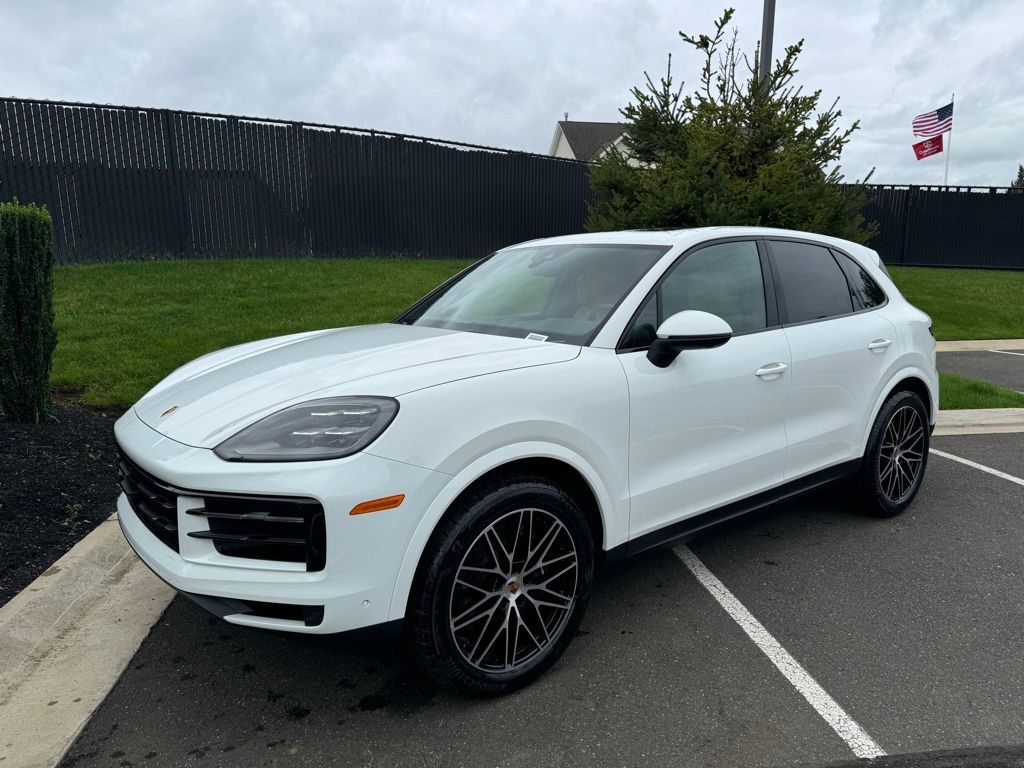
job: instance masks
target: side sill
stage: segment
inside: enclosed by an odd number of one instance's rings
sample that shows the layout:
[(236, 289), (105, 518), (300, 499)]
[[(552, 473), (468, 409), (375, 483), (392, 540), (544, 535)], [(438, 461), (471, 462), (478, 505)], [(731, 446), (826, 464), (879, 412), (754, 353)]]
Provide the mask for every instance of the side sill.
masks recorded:
[(808, 492), (827, 484), (849, 477), (855, 473), (860, 463), (860, 459), (854, 459), (805, 476), (771, 489), (700, 514), (668, 525), (608, 550), (604, 560), (609, 563), (624, 559), (650, 550), (684, 542), (725, 522), (774, 504)]

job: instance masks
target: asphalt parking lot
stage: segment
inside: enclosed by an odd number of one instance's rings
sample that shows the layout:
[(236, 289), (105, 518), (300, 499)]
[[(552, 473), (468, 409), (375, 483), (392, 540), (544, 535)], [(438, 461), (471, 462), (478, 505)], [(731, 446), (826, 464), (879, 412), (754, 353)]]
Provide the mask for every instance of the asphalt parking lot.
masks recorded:
[(1013, 390), (1024, 392), (1024, 350), (1002, 350), (988, 350), (940, 352), (937, 357), (937, 366), (940, 371), (959, 375), (984, 381)]
[[(762, 766), (807, 765), (851, 759), (851, 748), (672, 551), (649, 554), (610, 569), (600, 578), (580, 636), (551, 672), (528, 689), (502, 699), (477, 701), (436, 689), (399, 657), (362, 657), (304, 639), (253, 632), (214, 620), (185, 599), (176, 598), (66, 757), (66, 766), (299, 765), (519, 766), (582, 765)], [(818, 494), (738, 521), (690, 543), (690, 550), (825, 692), (888, 754), (1024, 741), (1024, 486), (933, 453), (923, 490), (907, 514), (892, 520), (865, 519), (849, 511), (835, 492)], [(1024, 433), (934, 438), (934, 448), (1024, 479)]]

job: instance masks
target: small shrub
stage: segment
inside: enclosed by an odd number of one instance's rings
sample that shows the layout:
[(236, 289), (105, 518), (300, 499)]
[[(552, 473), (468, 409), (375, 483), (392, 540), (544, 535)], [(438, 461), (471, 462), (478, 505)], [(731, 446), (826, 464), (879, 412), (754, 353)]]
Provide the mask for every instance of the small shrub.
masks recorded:
[(50, 215), (43, 206), (19, 204), (16, 200), (10, 203), (0, 203), (0, 403), (8, 418), (15, 421), (37, 423), (48, 415), (51, 405), (50, 380), (51, 360), (56, 341), (52, 303), (53, 276), (52, 228)]

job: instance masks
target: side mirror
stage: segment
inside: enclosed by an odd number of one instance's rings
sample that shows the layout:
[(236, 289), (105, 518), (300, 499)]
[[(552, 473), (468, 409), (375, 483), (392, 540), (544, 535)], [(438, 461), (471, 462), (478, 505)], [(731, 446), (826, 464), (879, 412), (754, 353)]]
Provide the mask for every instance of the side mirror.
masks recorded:
[(687, 310), (668, 317), (657, 330), (657, 338), (651, 345), (647, 353), (647, 359), (654, 365), (660, 368), (668, 367), (682, 351), (687, 350), (716, 348), (724, 344), (732, 337), (732, 329), (726, 321), (719, 317), (710, 313), (694, 310)]

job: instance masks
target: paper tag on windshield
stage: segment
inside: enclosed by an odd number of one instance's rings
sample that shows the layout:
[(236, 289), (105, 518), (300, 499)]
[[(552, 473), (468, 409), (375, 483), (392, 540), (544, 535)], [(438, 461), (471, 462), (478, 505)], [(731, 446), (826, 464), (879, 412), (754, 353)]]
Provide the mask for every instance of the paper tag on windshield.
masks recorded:
[(529, 333), (525, 338), (526, 340), (543, 341), (547, 341), (548, 336), (535, 333)]

